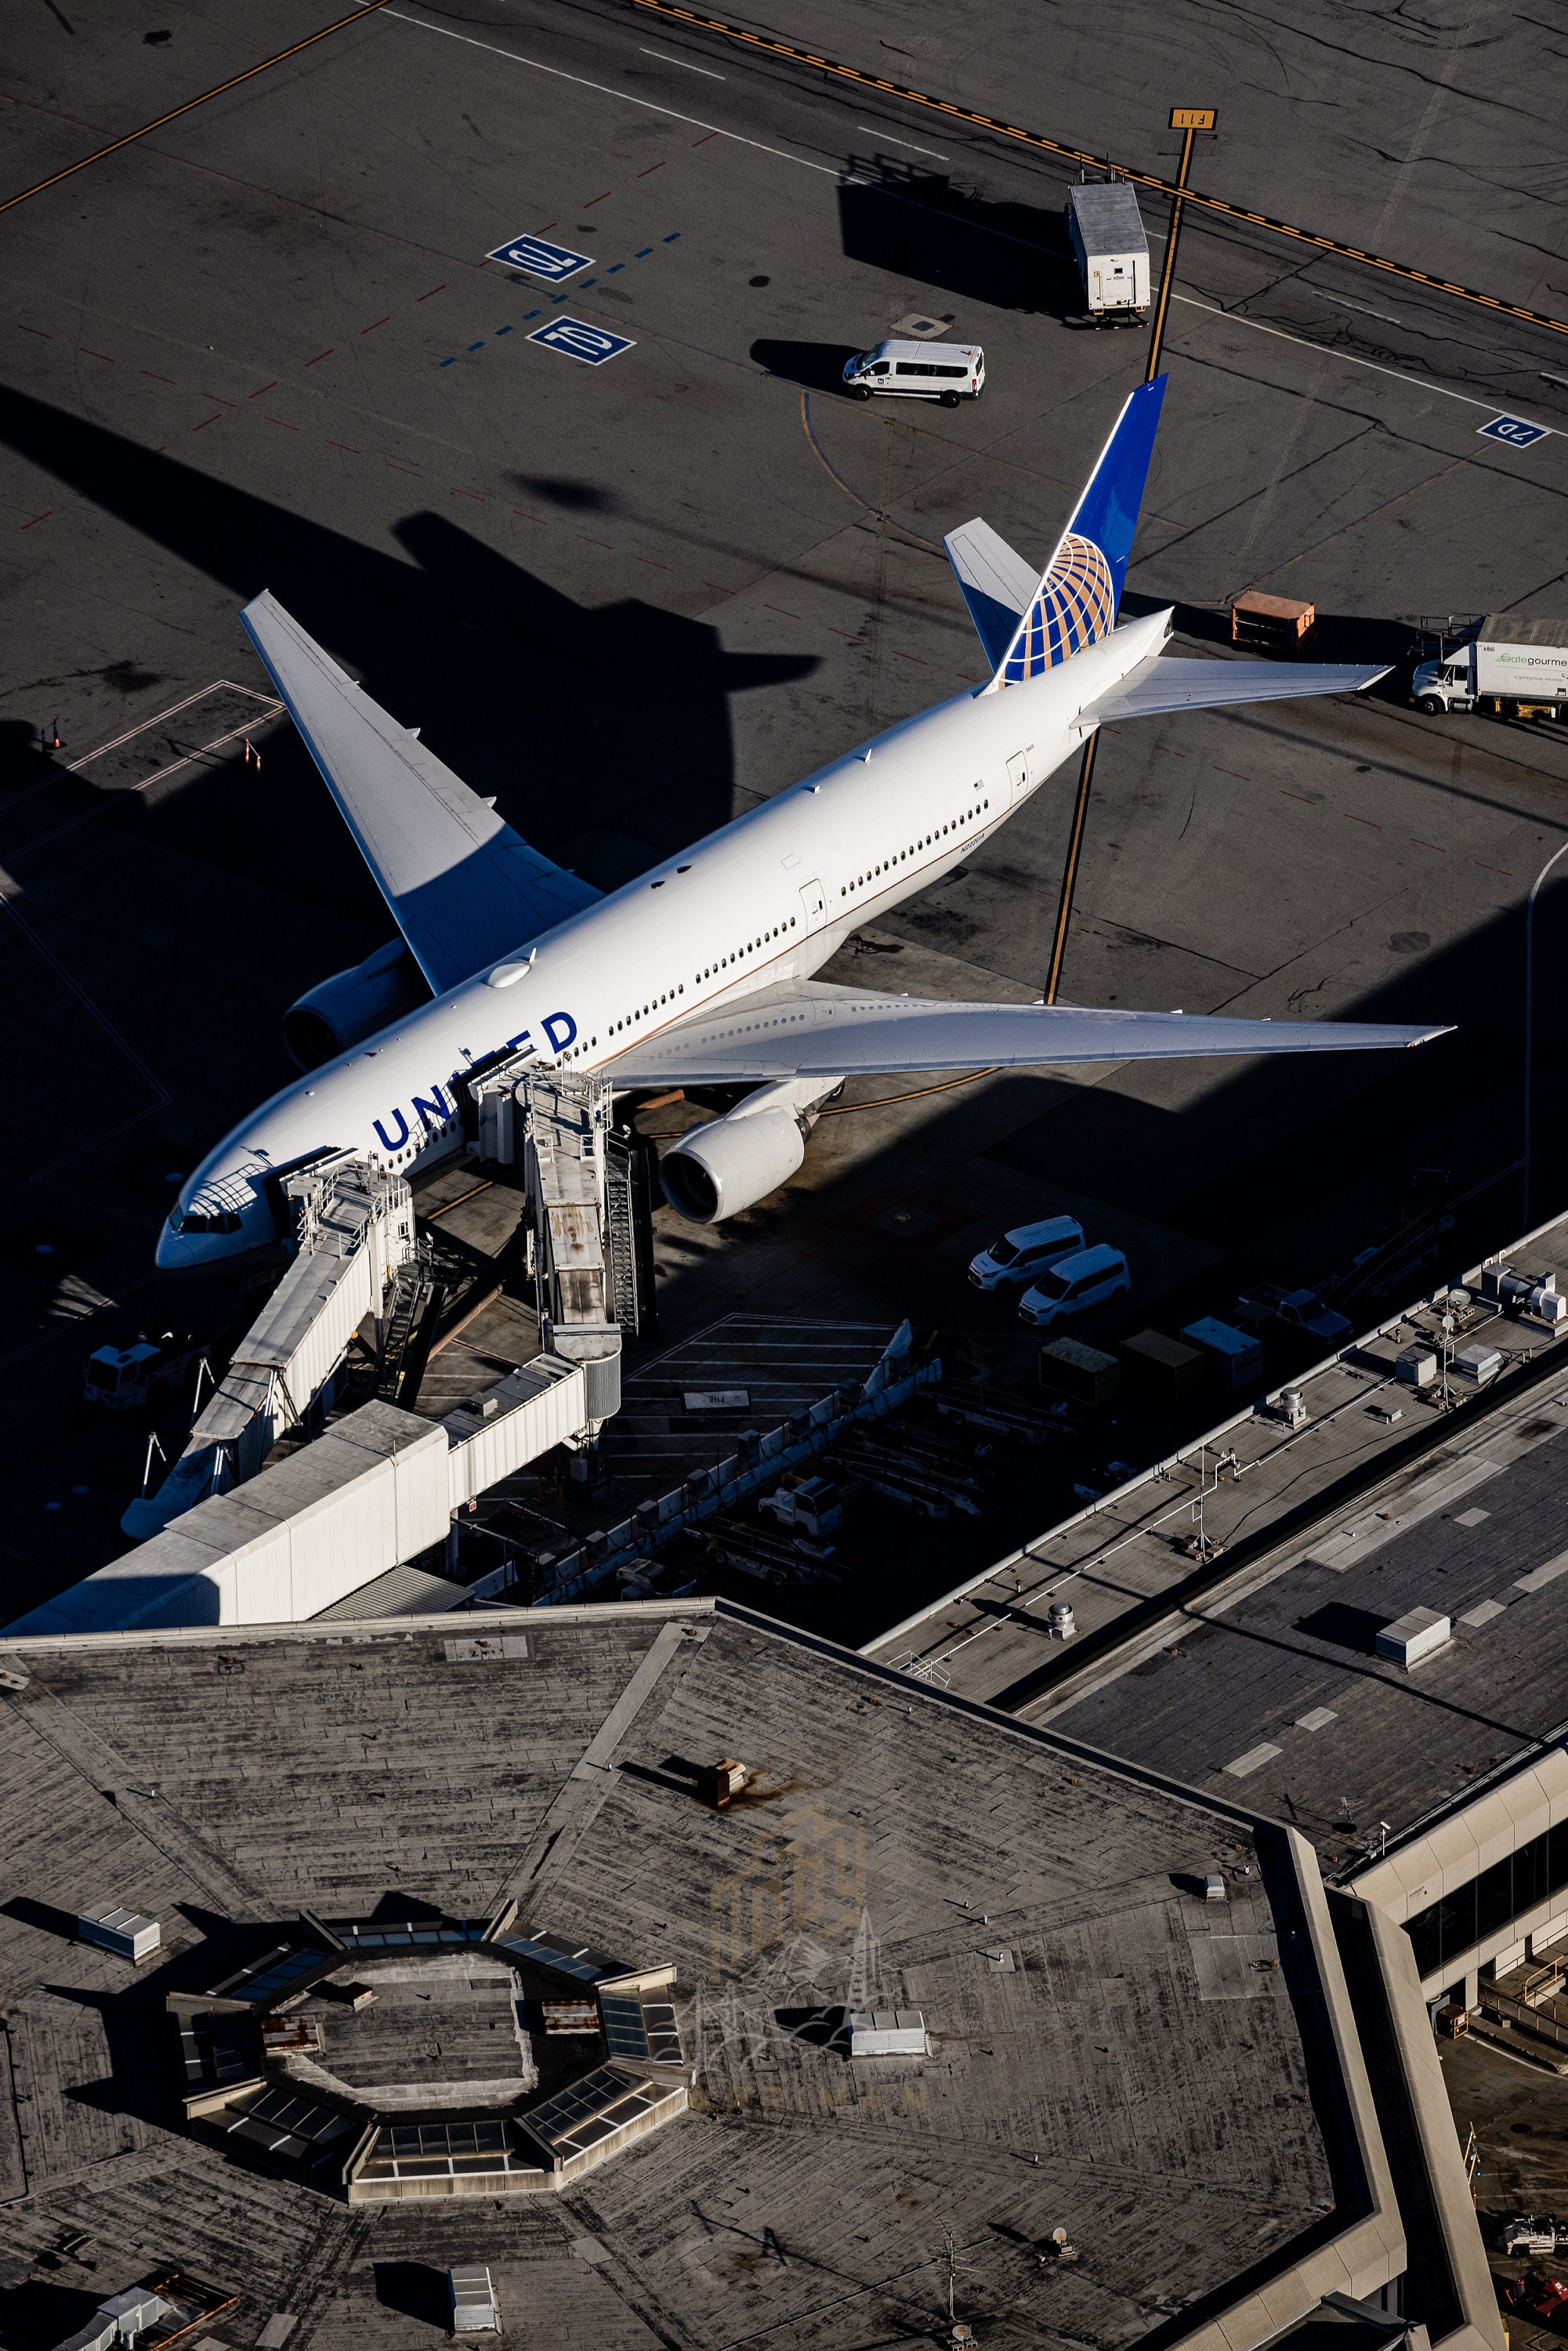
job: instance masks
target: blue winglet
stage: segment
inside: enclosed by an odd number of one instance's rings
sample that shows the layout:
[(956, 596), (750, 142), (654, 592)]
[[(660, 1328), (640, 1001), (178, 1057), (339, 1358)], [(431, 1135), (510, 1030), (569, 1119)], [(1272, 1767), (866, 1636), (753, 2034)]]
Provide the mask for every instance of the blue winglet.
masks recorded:
[(1068, 527), (1070, 532), (1096, 545), (1106, 559), (1112, 576), (1114, 604), (1119, 607), (1124, 575), (1131, 554), (1167, 380), (1163, 374), (1131, 394)]

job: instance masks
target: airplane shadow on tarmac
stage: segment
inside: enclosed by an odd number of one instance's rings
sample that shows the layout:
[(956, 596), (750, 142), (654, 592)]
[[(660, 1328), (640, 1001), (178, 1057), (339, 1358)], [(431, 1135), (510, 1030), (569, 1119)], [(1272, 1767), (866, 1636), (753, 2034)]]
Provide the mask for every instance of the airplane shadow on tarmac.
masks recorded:
[[(234, 592), (235, 662), (246, 657), (237, 607), (266, 587), (404, 724), (420, 726), (426, 743), (532, 843), (603, 888), (614, 888), (672, 851), (727, 822), (736, 811), (729, 695), (809, 676), (815, 656), (727, 653), (714, 627), (633, 600), (587, 610), (437, 513), (414, 512), (393, 527), (408, 562), (11, 389), (0, 389), (0, 438), (83, 496)], [(134, 819), (173, 847), (385, 926), (374, 891), (291, 729), (268, 748), (266, 825), (256, 824), (254, 799), (190, 788)], [(19, 727), (0, 742), (0, 784), (37, 784), (37, 738)], [(49, 803), (68, 811), (99, 800), (89, 782), (61, 777)]]

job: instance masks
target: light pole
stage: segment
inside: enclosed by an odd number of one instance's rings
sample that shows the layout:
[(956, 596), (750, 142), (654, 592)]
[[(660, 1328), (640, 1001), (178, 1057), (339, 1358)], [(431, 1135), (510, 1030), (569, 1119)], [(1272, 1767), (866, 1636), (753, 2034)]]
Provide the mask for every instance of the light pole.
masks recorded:
[(1533, 925), (1536, 899), (1552, 869), (1568, 851), (1568, 840), (1564, 841), (1543, 865), (1531, 886), (1527, 904), (1525, 955), (1525, 994), (1522, 1228), (1527, 1233), (1531, 1228), (1531, 1122), (1533, 1079), (1533, 995), (1532, 974)]
[[(1144, 382), (1152, 382), (1158, 372), (1174, 274), (1176, 256), (1195, 138), (1214, 135), (1215, 110), (1200, 108), (1173, 108), (1168, 126), (1184, 133), (1160, 287), (1155, 306)], [(1089, 736), (1083, 748), (1043, 1000), (1050, 1006), (1057, 1001), (1092, 789), (1099, 735), (1097, 727)]]

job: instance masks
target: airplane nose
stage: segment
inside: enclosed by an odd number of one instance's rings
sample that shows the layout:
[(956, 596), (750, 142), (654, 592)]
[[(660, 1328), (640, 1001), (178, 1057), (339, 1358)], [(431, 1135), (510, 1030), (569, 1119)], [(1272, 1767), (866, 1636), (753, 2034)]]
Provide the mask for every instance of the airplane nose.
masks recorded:
[(155, 1267), (161, 1270), (179, 1270), (188, 1269), (195, 1259), (191, 1244), (174, 1233), (166, 1222), (161, 1231), (155, 1251)]

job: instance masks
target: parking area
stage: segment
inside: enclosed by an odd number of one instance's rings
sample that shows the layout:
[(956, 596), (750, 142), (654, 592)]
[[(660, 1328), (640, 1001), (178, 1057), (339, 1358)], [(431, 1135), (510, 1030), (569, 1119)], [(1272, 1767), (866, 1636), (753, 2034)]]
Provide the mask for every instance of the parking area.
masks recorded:
[[(608, 888), (863, 737), (983, 675), (940, 537), (976, 513), (1042, 563), (1144, 356), (1141, 336), (1082, 331), (1062, 223), (1068, 166), (633, 11), (521, 5), (434, 16), (391, 7), (8, 214), (0, 455), (6, 653), (0, 703), (8, 1105), (16, 1138), (1, 1175), (11, 1307), (0, 1369), (14, 1466), (5, 1548), (29, 1598), (110, 1556), (148, 1431), (87, 1421), (75, 1398), (87, 1349), (173, 1311), (149, 1271), (173, 1176), (288, 1074), (278, 1018), (297, 994), (389, 936), (389, 919), (298, 744), (270, 717), (236, 610), (267, 586), (530, 841)], [(1460, 1256), (1518, 1228), (1524, 896), (1563, 833), (1568, 731), (1410, 710), (1398, 670), (1368, 698), (1162, 718), (1106, 732), (1062, 994), (1078, 1002), (1455, 1022), (1458, 1034), (1403, 1061), (1009, 1073), (947, 1088), (853, 1081), (783, 1193), (717, 1229), (657, 1219), (665, 1338), (736, 1310), (913, 1318), (1022, 1379), (1033, 1359), (1012, 1303), (969, 1289), (968, 1257), (1010, 1224), (1066, 1212), (1133, 1266), (1132, 1321), (1176, 1328), (1255, 1279), (1317, 1280), (1433, 1191), (1458, 1204)], [(1166, 352), (1172, 381), (1127, 606), (1177, 605), (1178, 651), (1223, 648), (1229, 599), (1251, 587), (1315, 603), (1314, 658), (1400, 660), (1424, 612), (1568, 610), (1562, 573), (1568, 340), (1197, 214), (1188, 219)], [(831, 26), (801, 5), (774, 16), (780, 34), (1166, 173), (1166, 110), (1200, 80), (1222, 116), (1198, 183), (1550, 310), (1552, 238), (1526, 26), (1508, 31), (1510, 103), (1477, 94), (1474, 54), (1450, 37), (1360, 27), (1354, 56), (1282, 20), (1273, 59), (1224, 72), (1152, 13), (1113, 91), (1091, 43), (995, 10), (974, 43), (873, 6)], [(254, 63), (261, 36), (246, 11), (172, 12), (150, 27), (66, 9), (19, 30), (18, 103), (0, 124), (8, 190)], [(925, 992), (1026, 999), (1043, 987), (1071, 792), (1066, 771), (963, 870), (848, 950), (824, 977)], [(955, 411), (843, 397), (843, 360), (915, 316), (987, 351), (986, 397)], [(1545, 898), (1535, 968), (1540, 1069), (1551, 1069), (1563, 974)], [(1537, 1215), (1553, 1204), (1554, 1092), (1542, 1086)], [(1503, 412), (1554, 428), (1528, 447), (1483, 434)], [(320, 17), (288, 0), (264, 35), (281, 48)], [(681, 1102), (642, 1120), (668, 1134), (712, 1106)], [(1156, 266), (1166, 224), (1144, 203)]]

